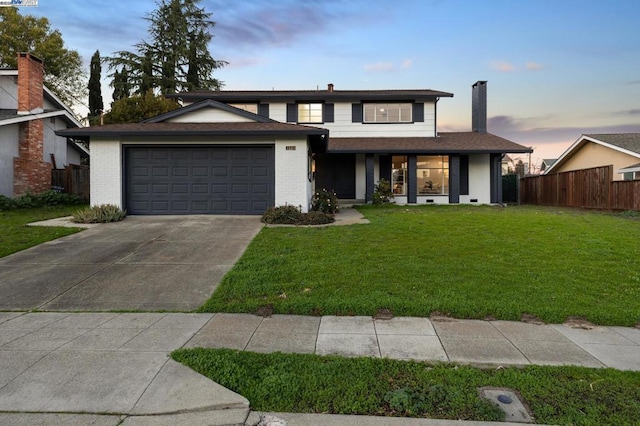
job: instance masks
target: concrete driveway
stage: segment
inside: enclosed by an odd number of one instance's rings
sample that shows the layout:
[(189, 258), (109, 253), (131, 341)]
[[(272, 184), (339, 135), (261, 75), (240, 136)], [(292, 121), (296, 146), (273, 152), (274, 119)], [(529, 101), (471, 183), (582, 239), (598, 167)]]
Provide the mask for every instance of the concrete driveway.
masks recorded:
[(239, 258), (263, 225), (258, 216), (131, 216), (118, 223), (102, 224), (76, 234), (45, 243), (0, 259), (0, 310), (87, 311), (123, 310), (150, 311), (188, 311), (199, 307), (210, 297), (220, 280)]

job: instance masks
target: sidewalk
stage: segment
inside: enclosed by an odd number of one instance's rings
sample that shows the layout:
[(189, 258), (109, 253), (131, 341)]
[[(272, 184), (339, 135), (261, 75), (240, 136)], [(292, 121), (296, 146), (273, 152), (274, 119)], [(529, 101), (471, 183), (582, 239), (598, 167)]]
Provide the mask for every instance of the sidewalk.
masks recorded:
[[(485, 366), (538, 364), (551, 365), (567, 364), (640, 371), (640, 329), (620, 327), (595, 327), (589, 330), (560, 325), (537, 325), (517, 322), (411, 318), (376, 320), (369, 317), (313, 317), (276, 315), (265, 318), (247, 314), (81, 313), (24, 313), (0, 312), (0, 419), (0, 425), (74, 425), (93, 424), (109, 426), (124, 425), (243, 425), (257, 422), (257, 412), (250, 415), (249, 401), (168, 358), (168, 352), (181, 347), (223, 347), (260, 352), (274, 351), (380, 357), (461, 363)], [(281, 414), (290, 424), (440, 426), (455, 424), (447, 421), (429, 420)], [(481, 422), (454, 422), (458, 425), (489, 425)]]

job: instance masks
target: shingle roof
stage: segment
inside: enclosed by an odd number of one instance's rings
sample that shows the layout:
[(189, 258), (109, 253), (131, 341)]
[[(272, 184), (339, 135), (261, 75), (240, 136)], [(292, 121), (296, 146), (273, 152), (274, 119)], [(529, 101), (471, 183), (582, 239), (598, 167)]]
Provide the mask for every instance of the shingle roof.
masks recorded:
[(531, 149), (489, 133), (467, 132), (457, 132), (453, 133), (440, 133), (438, 137), (349, 137), (345, 138), (333, 137), (329, 139), (327, 151), (331, 153), (360, 153), (364, 152), (375, 153), (412, 153), (416, 154), (457, 153), (524, 153), (533, 152)]
[(584, 136), (599, 140), (605, 143), (619, 147), (626, 150), (635, 152), (640, 154), (640, 133), (622, 133), (618, 134), (585, 134)]
[(158, 123), (140, 123), (116, 124), (63, 130), (55, 132), (60, 136), (75, 137), (108, 136), (161, 136), (188, 135), (215, 136), (240, 134), (245, 135), (276, 135), (280, 134), (327, 135), (329, 130), (314, 127), (274, 122), (224, 122), (202, 123), (173, 123), (162, 122)]
[(394, 100), (398, 101), (405, 100), (412, 100), (429, 99), (443, 97), (453, 97), (452, 93), (426, 89), (401, 89), (399, 90), (301, 90), (243, 91), (197, 91), (166, 95), (171, 98), (181, 98), (185, 100), (194, 101), (206, 99), (213, 99), (230, 102), (239, 101), (255, 102), (262, 100), (276, 101), (297, 100), (306, 100), (310, 101), (317, 100), (329, 101), (348, 100), (352, 101), (369, 100)]

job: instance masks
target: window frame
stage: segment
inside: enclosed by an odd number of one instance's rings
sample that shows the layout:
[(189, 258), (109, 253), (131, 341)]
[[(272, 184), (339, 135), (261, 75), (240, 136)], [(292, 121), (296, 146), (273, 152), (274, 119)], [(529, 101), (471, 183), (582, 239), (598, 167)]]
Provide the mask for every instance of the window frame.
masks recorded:
[[(414, 123), (414, 103), (410, 102), (367, 102), (362, 104), (362, 124), (409, 124)], [(367, 109), (373, 107), (374, 120), (370, 120), (370, 116), (371, 112), (368, 112)], [(390, 121), (389, 119), (393, 111), (394, 116), (397, 113), (398, 120)], [(380, 113), (387, 118), (385, 121), (378, 120), (378, 113)], [(408, 120), (403, 120), (403, 116), (408, 114)], [(404, 106), (405, 111), (402, 110)]]
[[(418, 155), (416, 158), (416, 186), (418, 196), (446, 196), (450, 194), (449, 180), (450, 168), (450, 159), (448, 155)], [(441, 178), (436, 182), (435, 176), (431, 176), (432, 171), (440, 174)], [(439, 166), (425, 166), (431, 161), (439, 162)]]
[[(296, 102), (296, 110), (297, 114), (296, 121), (297, 123), (306, 124), (324, 124), (324, 104), (321, 102)], [(302, 112), (301, 107), (305, 106), (309, 107), (308, 108), (308, 121), (301, 120)], [(314, 121), (314, 111), (312, 111), (312, 106), (318, 106), (320, 115), (319, 117), (320, 121)], [(317, 115), (317, 111), (315, 111), (316, 117)]]

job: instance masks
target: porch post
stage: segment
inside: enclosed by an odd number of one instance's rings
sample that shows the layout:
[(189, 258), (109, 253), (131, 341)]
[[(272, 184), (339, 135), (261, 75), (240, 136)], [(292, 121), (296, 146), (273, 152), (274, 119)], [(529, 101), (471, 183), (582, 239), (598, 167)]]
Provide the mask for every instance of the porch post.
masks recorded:
[(417, 155), (409, 155), (407, 159), (408, 162), (407, 167), (407, 183), (408, 187), (407, 192), (407, 202), (411, 204), (417, 204)]
[(365, 156), (366, 180), (366, 203), (371, 202), (373, 195), (375, 182), (374, 181), (374, 154), (367, 153)]
[(460, 201), (460, 185), (461, 181), (460, 164), (460, 156), (456, 154), (457, 155), (449, 155), (449, 203), (454, 204), (458, 204)]

